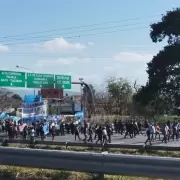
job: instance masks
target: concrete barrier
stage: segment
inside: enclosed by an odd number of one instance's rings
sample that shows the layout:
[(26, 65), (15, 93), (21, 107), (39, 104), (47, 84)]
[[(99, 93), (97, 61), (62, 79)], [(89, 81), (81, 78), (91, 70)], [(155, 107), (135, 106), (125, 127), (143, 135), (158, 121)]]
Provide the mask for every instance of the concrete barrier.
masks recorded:
[[(176, 146), (164, 146), (156, 145), (148, 146), (150, 145), (144, 146), (144, 145), (126, 144), (105, 144), (105, 145), (90, 143), (85, 143), (67, 142), (49, 141), (36, 141), (35, 140), (34, 145), (45, 145), (49, 146), (53, 145), (58, 146), (66, 146), (66, 148), (69, 147), (88, 147), (101, 148), (105, 148), (110, 149), (108, 148), (121, 149), (145, 149), (154, 150), (171, 151), (180, 151), (180, 147)], [(31, 144), (33, 143), (27, 140), (6, 140), (7, 143), (20, 144)], [(0, 141), (3, 145), (3, 140), (0, 140)]]

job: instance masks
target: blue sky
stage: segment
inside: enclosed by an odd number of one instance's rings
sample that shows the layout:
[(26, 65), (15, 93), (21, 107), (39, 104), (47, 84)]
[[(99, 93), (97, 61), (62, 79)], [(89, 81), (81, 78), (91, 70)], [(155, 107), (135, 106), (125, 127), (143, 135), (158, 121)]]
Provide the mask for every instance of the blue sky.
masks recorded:
[[(72, 80), (77, 81), (81, 76), (88, 82), (97, 85), (103, 84), (104, 80), (110, 76), (121, 77), (125, 77), (132, 81), (138, 79), (138, 84), (143, 84), (147, 81), (146, 68), (146, 63), (151, 60), (153, 56), (162, 48), (165, 43), (156, 44), (152, 43), (149, 34), (150, 31), (149, 24), (153, 22), (157, 22), (166, 11), (180, 6), (180, 0), (175, 0), (171, 1), (165, 0), (143, 1), (145, 0), (128, 0), (124, 1), (120, 0), (93, 0), (89, 1), (79, 0), (68, 0), (64, 1), (60, 0), (47, 1), (43, 0), (33, 0), (29, 1), (19, 0), (6, 0), (1, 1), (0, 12), (0, 21), (1, 25), (0, 32), (0, 55), (1, 69), (14, 70), (18, 70), (14, 67), (17, 65), (32, 69), (37, 72), (61, 74), (68, 74), (72, 75)], [(74, 90), (80, 88), (73, 86)]]

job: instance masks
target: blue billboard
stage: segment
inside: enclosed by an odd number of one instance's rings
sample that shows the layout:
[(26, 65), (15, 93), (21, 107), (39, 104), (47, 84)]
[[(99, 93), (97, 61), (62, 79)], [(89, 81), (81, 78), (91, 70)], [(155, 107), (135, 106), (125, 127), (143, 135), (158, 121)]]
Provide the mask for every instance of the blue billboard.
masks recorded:
[(37, 103), (41, 103), (42, 101), (42, 96), (40, 95), (25, 95), (24, 98), (24, 103), (27, 104)]
[(82, 111), (75, 113), (75, 117), (79, 120), (83, 120), (84, 118), (84, 112)]

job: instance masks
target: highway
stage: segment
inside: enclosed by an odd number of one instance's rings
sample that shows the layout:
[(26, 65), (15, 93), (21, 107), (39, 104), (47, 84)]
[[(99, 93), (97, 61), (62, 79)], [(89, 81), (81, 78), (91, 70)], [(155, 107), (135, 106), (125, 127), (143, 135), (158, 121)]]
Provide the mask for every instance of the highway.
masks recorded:
[(101, 176), (97, 179), (104, 180), (104, 174), (106, 174), (132, 176), (148, 177), (162, 179), (176, 179), (180, 179), (180, 175), (179, 171), (180, 165), (180, 158), (164, 157), (157, 157), (132, 155), (128, 155), (105, 153), (79, 152), (66, 151), (48, 150), (38, 149), (18, 148), (14, 148), (0, 147), (0, 165), (9, 165), (30, 167), (50, 169), (64, 170), (68, 171), (89, 172), (97, 173)]
[[(130, 138), (127, 136), (126, 140), (123, 135), (118, 134), (114, 134), (112, 137), (112, 143), (110, 144), (123, 144), (144, 145), (144, 141), (145, 142), (147, 137), (144, 135), (137, 135), (136, 138)], [(75, 141), (74, 139), (74, 135), (67, 135), (63, 136), (55, 136), (55, 141), (58, 142), (75, 142), (80, 143), (84, 141), (80, 140)], [(175, 147), (180, 146), (180, 141), (175, 140), (175, 141), (170, 140), (167, 144), (160, 142), (162, 141), (157, 140), (154, 142), (152, 142), (152, 145), (165, 146), (170, 146)], [(0, 139), (8, 138), (7, 137), (7, 135), (2, 133), (0, 133)], [(45, 137), (45, 141), (51, 141), (52, 139), (51, 137), (47, 137), (46, 139)], [(36, 138), (36, 140), (40, 140), (40, 138)], [(82, 136), (81, 134), (82, 139), (84, 138), (83, 134)], [(93, 142), (94, 144), (96, 140), (94, 140)], [(14, 138), (17, 139), (21, 139), (19, 138)]]

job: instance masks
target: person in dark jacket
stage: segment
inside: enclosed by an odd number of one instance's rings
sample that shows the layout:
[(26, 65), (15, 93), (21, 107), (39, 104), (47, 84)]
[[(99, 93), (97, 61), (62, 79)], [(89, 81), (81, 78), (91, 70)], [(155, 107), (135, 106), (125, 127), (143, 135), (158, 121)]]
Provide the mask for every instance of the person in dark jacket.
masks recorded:
[(92, 136), (93, 134), (93, 130), (91, 125), (88, 129), (88, 132), (89, 136), (88, 143), (90, 141), (92, 144), (93, 140)]
[(97, 130), (97, 134), (98, 138), (96, 142), (96, 145), (100, 140), (101, 145), (102, 144), (102, 140), (103, 136), (102, 131), (102, 127), (100, 125)]
[(73, 126), (75, 127), (74, 132), (75, 138), (75, 142), (76, 140), (77, 136), (79, 140), (81, 140), (78, 126), (77, 125)]

